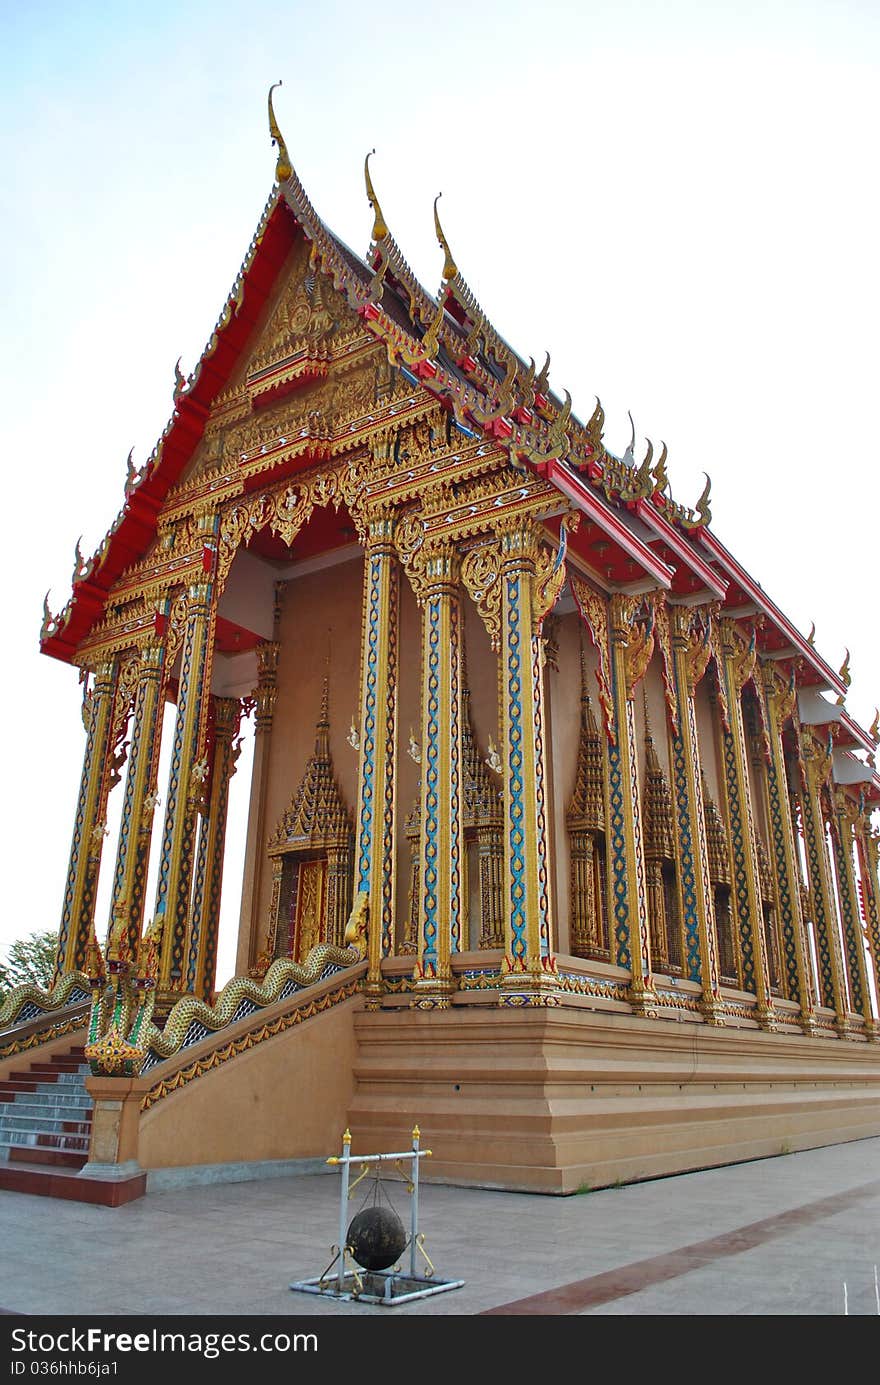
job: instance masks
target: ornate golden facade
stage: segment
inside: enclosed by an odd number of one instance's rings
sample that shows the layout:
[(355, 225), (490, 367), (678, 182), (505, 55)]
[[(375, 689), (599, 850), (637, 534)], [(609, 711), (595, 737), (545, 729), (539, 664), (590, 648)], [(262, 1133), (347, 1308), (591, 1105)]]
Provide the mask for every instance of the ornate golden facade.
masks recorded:
[[(109, 925), (107, 963), (155, 990), (154, 1058), (168, 1056), (158, 1023), (186, 997), (211, 1008), (228, 789), (247, 715), (255, 711), (255, 752), (237, 970), (255, 986), (328, 946), (345, 961), (344, 928), (354, 901), (365, 928), (365, 962), (357, 990), (369, 1012), (473, 1012), (476, 1001), (506, 1010), (608, 1007), (656, 1025), (691, 1024), (861, 1045), (878, 1039), (878, 933), (876, 725), (867, 733), (846, 712), (847, 667), (836, 673), (712, 534), (708, 484), (693, 507), (671, 499), (666, 455), (616, 458), (604, 446), (599, 402), (583, 424), (547, 378), (500, 339), (462, 277), (434, 212), (445, 265), (436, 298), (418, 284), (388, 228), (367, 170), (374, 239), (360, 262), (322, 224), (294, 172), (272, 116), (279, 178), (204, 353), (187, 379), (178, 372), (172, 417), (145, 466), (128, 470), (121, 512), (92, 559), (78, 555), (71, 598), (61, 614), (44, 613), (42, 648), (77, 665), (86, 681), (86, 749), (59, 943), (58, 978), (82, 969)], [(103, 998), (91, 1056), (106, 1071), (132, 1071), (135, 995), (113, 1022)], [(156, 783), (164, 701), (177, 704), (169, 783)], [(127, 757), (120, 841), (105, 839), (107, 799)], [(98, 871), (115, 867), (111, 919), (94, 917)], [(153, 920), (153, 960), (139, 964), (145, 916)], [(159, 858), (156, 901), (144, 898), (151, 852)]]

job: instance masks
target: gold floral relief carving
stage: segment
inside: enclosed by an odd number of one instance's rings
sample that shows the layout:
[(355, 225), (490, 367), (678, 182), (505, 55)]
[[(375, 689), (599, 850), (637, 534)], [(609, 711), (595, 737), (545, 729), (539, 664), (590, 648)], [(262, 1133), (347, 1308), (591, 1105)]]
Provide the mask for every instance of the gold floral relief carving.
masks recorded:
[(808, 782), (813, 789), (820, 789), (827, 781), (831, 770), (832, 760), (832, 746), (830, 736), (828, 740), (823, 742), (810, 731), (802, 728), (800, 740), (801, 759)]
[(123, 661), (120, 670), (110, 734), (111, 745), (119, 740), (124, 725), (128, 717), (132, 698), (141, 665), (139, 657), (135, 655)]
[(501, 552), (496, 542), (471, 549), (464, 557), (461, 566), (461, 579), (477, 608), (490, 640), (491, 647), (497, 654), (501, 647), (501, 600), (502, 590), (500, 578), (501, 564)]
[[(271, 313), (249, 365), (250, 373), (274, 361), (309, 330), (313, 316), (313, 294), (317, 277), (308, 265), (309, 252), (305, 242), (299, 242), (294, 249), (287, 282), (279, 300)], [(309, 291), (310, 281), (313, 291)]]
[(287, 483), (259, 494), (248, 500), (237, 500), (222, 512), (220, 523), (217, 585), (220, 590), (225, 583), (232, 562), (239, 548), (247, 545), (255, 534), (267, 526), (290, 547), (315, 509), (332, 503), (337, 510), (346, 498), (345, 480), (351, 468), (346, 466), (327, 470), (323, 469), (293, 483)]
[(377, 379), (375, 365), (371, 363), (354, 370), (350, 370), (333, 377), (331, 382), (332, 390), (328, 403), (328, 414), (334, 429), (344, 421), (362, 418), (374, 409), (376, 402)]
[(652, 595), (654, 614), (654, 626), (656, 641), (661, 653), (661, 669), (665, 700), (672, 730), (677, 733), (679, 729), (679, 713), (677, 693), (674, 677), (669, 613), (664, 592), (657, 592)]
[(566, 557), (569, 534), (576, 531), (580, 523), (580, 514), (576, 512), (564, 515), (561, 521), (558, 546), (555, 551), (543, 546), (539, 548), (536, 562), (535, 577), (532, 587), (532, 616), (533, 634), (540, 635), (545, 618), (553, 609), (567, 579)]
[(188, 604), (188, 600), (185, 592), (181, 592), (173, 599), (169, 610), (165, 634), (166, 652), (165, 669), (168, 673), (182, 646), (186, 624)]
[(773, 709), (779, 729), (795, 712), (797, 697), (795, 672), (792, 668), (787, 680), (774, 665), (768, 662), (760, 666), (762, 680)]
[(417, 513), (412, 511), (403, 515), (398, 521), (395, 532), (395, 542), (401, 562), (406, 566), (412, 564), (416, 555), (424, 545), (425, 529), (424, 519)]
[(711, 606), (699, 610), (684, 606), (674, 606), (672, 610), (672, 631), (673, 647), (684, 650), (688, 691), (693, 695), (707, 668), (713, 649), (711, 636), (713, 612)]
[(400, 430), (394, 447), (394, 458), (398, 468), (417, 467), (428, 461), (434, 461), (446, 455), (449, 445), (449, 419), (443, 410), (435, 409), (418, 421)]
[(572, 593), (598, 656), (598, 666), (596, 670), (599, 703), (602, 710), (604, 727), (609, 743), (616, 744), (616, 738), (610, 656), (608, 608), (603, 597), (571, 571), (569, 577)]
[(721, 646), (730, 663), (734, 686), (737, 694), (741, 693), (746, 683), (754, 677), (757, 660), (756, 633), (753, 627), (749, 640), (744, 640), (734, 621), (724, 618), (721, 622)]
[(611, 596), (609, 608), (611, 642), (623, 649), (627, 699), (632, 700), (638, 685), (645, 673), (653, 653), (655, 638), (654, 602), (652, 598), (616, 593)]
[(636, 689), (644, 676), (653, 653), (655, 640), (652, 620), (646, 618), (633, 625), (625, 653), (626, 683), (627, 698), (632, 701)]

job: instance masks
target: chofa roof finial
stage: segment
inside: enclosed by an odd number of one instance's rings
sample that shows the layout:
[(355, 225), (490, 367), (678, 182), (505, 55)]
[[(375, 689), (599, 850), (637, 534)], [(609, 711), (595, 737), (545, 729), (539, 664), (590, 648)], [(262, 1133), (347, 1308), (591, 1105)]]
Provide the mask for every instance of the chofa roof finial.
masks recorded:
[(369, 168), (369, 158), (377, 152), (373, 149), (365, 156), (364, 171), (367, 197), (374, 214), (374, 223), (371, 235), (372, 242), (377, 243), (386, 237), (389, 233), (389, 229), (385, 220), (372, 183)]
[(268, 95), (268, 113), (271, 142), (277, 146), (278, 154), (275, 176), (279, 184), (286, 182), (292, 174), (292, 165), (290, 161), (286, 145), (276, 120), (273, 107), (272, 94), (275, 88), (282, 85), (281, 79), (270, 87)]
[[(838, 675), (844, 686), (845, 691), (851, 686), (852, 676), (850, 672), (850, 652), (848, 648), (845, 651), (845, 656)], [(837, 705), (843, 705), (845, 701), (845, 693), (837, 698)]]
[(436, 235), (439, 243), (444, 252), (445, 260), (442, 277), (445, 282), (450, 282), (457, 277), (458, 271), (449, 245), (440, 223), (437, 208), (437, 204), (443, 193), (439, 193), (434, 201), (434, 218)]
[(708, 473), (703, 472), (706, 482), (703, 490), (696, 504), (692, 517), (682, 521), (683, 527), (688, 530), (694, 530), (709, 524), (711, 520), (711, 511), (709, 503), (711, 488), (711, 479)]

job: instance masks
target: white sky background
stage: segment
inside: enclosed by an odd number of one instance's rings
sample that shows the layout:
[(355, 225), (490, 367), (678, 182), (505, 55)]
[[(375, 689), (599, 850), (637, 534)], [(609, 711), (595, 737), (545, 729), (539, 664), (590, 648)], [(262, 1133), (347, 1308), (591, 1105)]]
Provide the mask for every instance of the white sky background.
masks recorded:
[[(275, 109), (295, 167), (321, 217), (360, 254), (366, 252), (372, 221), (361, 178), (366, 150), (386, 219), (421, 281), (435, 292), (443, 265), (430, 214), (435, 193), (458, 266), (498, 329), (526, 357), (552, 350), (551, 386), (568, 390), (582, 419), (601, 396), (609, 448), (624, 450), (631, 408), (640, 438), (666, 439), (673, 495), (693, 504), (710, 472), (714, 531), (805, 634), (815, 619), (817, 647), (836, 669), (852, 650), (850, 712), (867, 727), (880, 694), (876, 567), (878, 546), (877, 469), (880, 9), (872, 0), (723, 0), (595, 0), (580, 4), (447, 3), (420, 14), (414, 5), (347, 3), (68, 3), (36, 0), (0, 11), (0, 245), (3, 273), (2, 384), (6, 734), (0, 951), (31, 929), (58, 926), (84, 742), (76, 670), (37, 653), (44, 591), (57, 613), (68, 598), (76, 537), (90, 556), (121, 507), (128, 451), (144, 463), (171, 413), (174, 361), (191, 371), (215, 323), (274, 181), (265, 92), (280, 77)], [(231, 973), (238, 880), (226, 893), (219, 981)], [(104, 852), (103, 899), (116, 853), (112, 835)], [(247, 794), (245, 760), (232, 786), (240, 802)]]

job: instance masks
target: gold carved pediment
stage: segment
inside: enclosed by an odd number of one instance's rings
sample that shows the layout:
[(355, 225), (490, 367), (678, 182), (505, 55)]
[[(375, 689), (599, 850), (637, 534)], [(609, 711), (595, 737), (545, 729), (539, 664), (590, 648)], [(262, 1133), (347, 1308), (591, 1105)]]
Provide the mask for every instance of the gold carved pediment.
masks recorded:
[(299, 241), (292, 250), (284, 281), (269, 312), (268, 318), (249, 357), (244, 376), (249, 379), (267, 368), (309, 348), (316, 350), (318, 344), (334, 334), (343, 325), (352, 325), (354, 317), (343, 295), (337, 292), (325, 275), (317, 271), (310, 259), (309, 249), (305, 241)]

